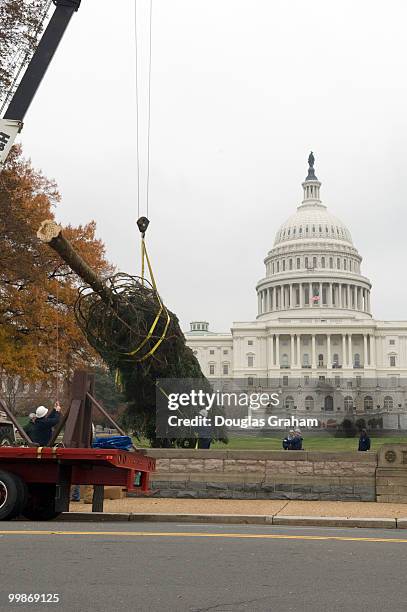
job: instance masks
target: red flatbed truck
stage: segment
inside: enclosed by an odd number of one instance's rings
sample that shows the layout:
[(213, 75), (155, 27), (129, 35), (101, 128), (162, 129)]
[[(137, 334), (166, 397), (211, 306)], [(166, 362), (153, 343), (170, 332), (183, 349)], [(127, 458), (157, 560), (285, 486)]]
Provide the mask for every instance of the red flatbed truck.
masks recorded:
[(147, 492), (149, 487), (149, 475), (155, 468), (155, 460), (145, 455), (141, 451), (129, 452), (113, 449), (45, 447), (1, 447), (0, 452), (0, 520), (7, 520), (20, 516), (33, 520), (50, 520), (69, 508), (69, 493), (71, 485), (103, 485), (120, 486), (130, 492), (143, 494)]

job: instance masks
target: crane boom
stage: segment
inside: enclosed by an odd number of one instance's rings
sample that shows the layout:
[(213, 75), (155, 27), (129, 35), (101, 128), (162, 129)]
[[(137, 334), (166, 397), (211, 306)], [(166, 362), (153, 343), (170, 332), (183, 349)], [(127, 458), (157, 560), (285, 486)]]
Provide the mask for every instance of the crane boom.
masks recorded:
[(18, 87), (13, 96), (3, 118), (0, 121), (0, 167), (5, 162), (17, 135), (22, 130), (24, 118), (47, 70), (69, 23), (73, 15), (79, 8), (82, 0), (52, 0), (56, 7), (44, 33)]

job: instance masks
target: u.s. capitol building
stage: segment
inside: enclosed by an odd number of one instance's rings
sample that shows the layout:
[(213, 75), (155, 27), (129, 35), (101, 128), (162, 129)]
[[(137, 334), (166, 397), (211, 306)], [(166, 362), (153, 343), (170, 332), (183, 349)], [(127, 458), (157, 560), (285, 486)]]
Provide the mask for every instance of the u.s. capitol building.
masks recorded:
[(407, 321), (377, 321), (372, 316), (370, 303), (371, 281), (362, 274), (361, 265), (362, 258), (354, 245), (348, 228), (330, 212), (320, 198), (321, 183), (314, 172), (314, 157), (311, 152), (307, 177), (302, 184), (304, 196), (296, 211), (277, 231), (273, 247), (265, 258), (265, 275), (257, 284), (258, 315), (255, 321), (233, 323), (230, 333), (221, 334), (210, 332), (208, 321), (194, 321), (186, 335), (188, 345), (193, 349), (208, 379), (224, 379), (225, 386), (234, 379), (245, 381), (249, 390), (278, 389), (281, 395), (280, 410), (282, 414), (317, 416), (325, 428), (347, 420), (364, 419), (368, 427), (383, 427), (389, 429), (407, 429)]

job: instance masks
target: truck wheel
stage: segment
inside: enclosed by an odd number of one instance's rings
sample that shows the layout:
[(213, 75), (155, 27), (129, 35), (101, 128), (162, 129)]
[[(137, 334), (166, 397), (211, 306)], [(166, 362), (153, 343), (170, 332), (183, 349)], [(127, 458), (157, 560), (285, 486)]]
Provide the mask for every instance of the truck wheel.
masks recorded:
[(0, 520), (6, 520), (10, 518), (10, 515), (14, 512), (19, 501), (19, 491), (17, 482), (14, 476), (8, 472), (0, 471)]
[(0, 427), (0, 446), (14, 446), (14, 441), (13, 436), (10, 431), (10, 428), (6, 427)]
[(28, 497), (28, 488), (26, 483), (18, 476), (14, 474), (13, 475), (17, 488), (18, 495), (16, 504), (13, 511), (9, 514), (8, 520), (10, 520), (19, 517), (22, 513), (27, 503)]
[(36, 483), (28, 485), (28, 501), (22, 513), (23, 516), (30, 520), (45, 521), (56, 518), (61, 513), (55, 511), (55, 504), (56, 484), (48, 484)]

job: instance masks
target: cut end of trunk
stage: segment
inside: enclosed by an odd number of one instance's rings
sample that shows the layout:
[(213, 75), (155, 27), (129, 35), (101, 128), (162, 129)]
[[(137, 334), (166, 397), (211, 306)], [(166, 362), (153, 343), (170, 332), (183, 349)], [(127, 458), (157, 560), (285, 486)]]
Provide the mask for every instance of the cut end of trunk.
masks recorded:
[(37, 232), (37, 236), (42, 242), (46, 243), (50, 243), (53, 239), (57, 238), (62, 231), (62, 226), (58, 224), (52, 220), (46, 220), (41, 223), (40, 227)]

